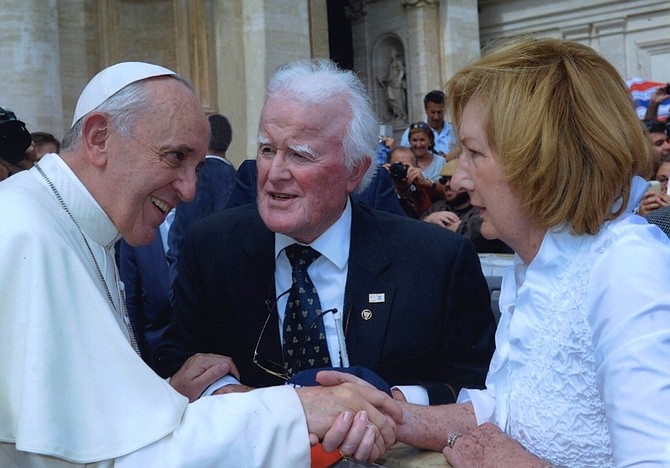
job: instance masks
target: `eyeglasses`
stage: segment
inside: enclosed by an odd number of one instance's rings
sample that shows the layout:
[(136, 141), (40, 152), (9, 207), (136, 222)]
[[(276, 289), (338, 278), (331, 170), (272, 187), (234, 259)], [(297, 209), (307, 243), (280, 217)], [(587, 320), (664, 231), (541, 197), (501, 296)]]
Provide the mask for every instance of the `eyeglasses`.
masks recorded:
[(417, 129), (417, 128), (426, 131), (431, 130), (428, 124), (424, 122), (415, 122), (417, 123), (412, 123), (409, 128), (410, 130)]
[[(282, 364), (277, 363), (273, 361), (265, 359), (259, 357), (258, 350), (268, 324), (273, 313), (277, 308), (277, 303), (281, 297), (290, 292), (290, 288), (282, 293), (276, 298), (271, 307), (268, 300), (266, 303), (268, 307), (268, 315), (265, 321), (253, 352), (252, 362), (267, 373), (284, 380), (288, 380), (294, 375), (293, 371), (284, 360)], [(298, 356), (295, 366), (300, 367), (301, 362), (300, 358), (304, 353), (308, 336), (317, 324), (320, 319), (329, 313), (337, 314), (337, 308), (333, 308), (321, 312), (310, 324), (301, 343), (299, 348), (297, 349), (298, 353), (293, 355)]]

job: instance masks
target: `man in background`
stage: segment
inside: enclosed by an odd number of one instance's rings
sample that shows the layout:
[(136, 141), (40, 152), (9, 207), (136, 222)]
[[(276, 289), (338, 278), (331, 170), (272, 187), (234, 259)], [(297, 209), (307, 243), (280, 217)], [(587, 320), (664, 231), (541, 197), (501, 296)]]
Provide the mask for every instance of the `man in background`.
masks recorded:
[(60, 149), (60, 141), (53, 135), (49, 133), (45, 132), (32, 132), (31, 136), (34, 146), (35, 144), (36, 156), (37, 160), (40, 160), (45, 154), (50, 153), (59, 153)]
[[(438, 90), (433, 90), (426, 94), (423, 101), (426, 115), (425, 123), (426, 121), (433, 131), (434, 137), (434, 149), (436, 153), (446, 157), (450, 152), (456, 140), (452, 127), (444, 118), (445, 114), (444, 93)], [(409, 134), (409, 128), (403, 132), (399, 146), (410, 147)]]
[(176, 265), (179, 255), (183, 238), (188, 228), (192, 222), (207, 215), (225, 208), (233, 188), (236, 174), (235, 168), (226, 157), (226, 153), (232, 141), (232, 128), (227, 118), (220, 114), (213, 114), (208, 117), (210, 128), (210, 136), (207, 153), (205, 160), (198, 172), (198, 182), (195, 197), (191, 202), (181, 203), (176, 209), (174, 220), (169, 230), (167, 259), (170, 273), (170, 286), (175, 281), (177, 269)]

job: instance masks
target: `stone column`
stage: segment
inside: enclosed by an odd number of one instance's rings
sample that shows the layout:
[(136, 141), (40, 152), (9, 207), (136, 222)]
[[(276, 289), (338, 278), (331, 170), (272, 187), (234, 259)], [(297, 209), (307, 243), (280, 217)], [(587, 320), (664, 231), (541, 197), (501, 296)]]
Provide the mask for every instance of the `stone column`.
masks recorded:
[(18, 119), (24, 121), (29, 132), (46, 131), (61, 139), (63, 126), (63, 112), (60, 73), (58, 14), (56, 0), (3, 0), (2, 13), (0, 17), (0, 54), (4, 67), (2, 82), (3, 93), (0, 97), (0, 106), (6, 106), (14, 111)]
[(442, 27), (442, 61), (442, 85), (461, 68), (480, 56), (479, 19), (477, 0), (440, 0), (440, 20)]
[(346, 17), (351, 21), (353, 47), (354, 67), (362, 81), (369, 84), (369, 75), (368, 44), (365, 21), (368, 12), (366, 3), (362, 0), (349, 0), (345, 8)]
[(327, 5), (326, 0), (309, 0), (310, 39), (311, 53), (311, 58), (330, 58), (329, 43), (328, 18)]
[(177, 68), (182, 73), (191, 78), (193, 82), (204, 111), (209, 114), (218, 111), (215, 62), (216, 64), (215, 51), (213, 45), (212, 21), (213, 11), (211, 3), (204, 0), (173, 0), (175, 35), (175, 52)]
[(442, 88), (441, 72), (442, 68), (441, 53), (441, 37), (439, 29), (438, 14), (439, 0), (400, 0), (406, 10), (408, 29), (407, 72), (410, 77), (411, 89), (408, 89), (409, 120), (412, 121), (424, 118), (425, 114), (423, 107), (423, 98), (428, 91)]
[(622, 77), (626, 78), (626, 51), (625, 32), (626, 20), (621, 18), (597, 22), (593, 25), (598, 43), (593, 47), (615, 67)]

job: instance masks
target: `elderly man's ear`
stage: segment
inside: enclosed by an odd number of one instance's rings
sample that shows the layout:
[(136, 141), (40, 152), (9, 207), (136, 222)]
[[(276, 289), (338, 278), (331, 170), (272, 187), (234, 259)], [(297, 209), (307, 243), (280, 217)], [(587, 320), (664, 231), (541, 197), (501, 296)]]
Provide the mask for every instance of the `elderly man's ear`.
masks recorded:
[(352, 169), (351, 174), (349, 178), (349, 182), (347, 185), (348, 192), (351, 193), (355, 190), (358, 185), (368, 169), (371, 163), (371, 158), (365, 158), (358, 164)]
[(105, 114), (99, 113), (94, 113), (86, 117), (83, 128), (83, 144), (86, 150), (87, 157), (91, 163), (98, 167), (104, 166), (108, 155), (110, 131), (110, 126), (108, 118)]

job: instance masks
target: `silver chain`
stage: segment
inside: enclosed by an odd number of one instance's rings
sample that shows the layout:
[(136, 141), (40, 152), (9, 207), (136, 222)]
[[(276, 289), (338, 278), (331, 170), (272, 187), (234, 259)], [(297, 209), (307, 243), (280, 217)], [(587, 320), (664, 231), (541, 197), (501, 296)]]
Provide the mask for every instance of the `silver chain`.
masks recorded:
[(109, 302), (116, 313), (120, 316), (126, 327), (130, 338), (130, 344), (139, 356), (140, 352), (130, 321), (125, 303), (124, 297), (120, 297), (123, 312), (119, 312), (112, 297), (110, 290), (93, 252), (83, 231), (71, 213), (54, 184), (44, 172), (36, 161), (34, 166), (45, 180), (63, 209), (72, 221), (80, 233), (96, 268), (100, 280), (105, 290)]

